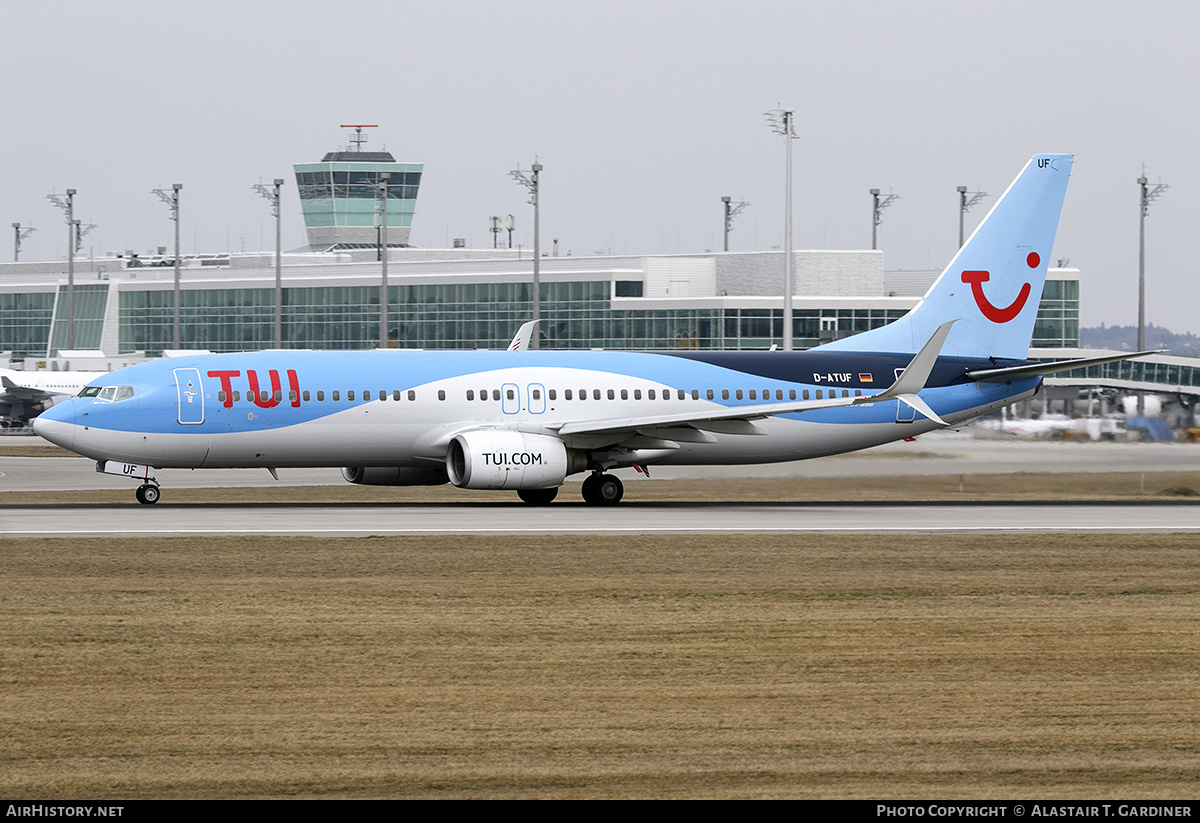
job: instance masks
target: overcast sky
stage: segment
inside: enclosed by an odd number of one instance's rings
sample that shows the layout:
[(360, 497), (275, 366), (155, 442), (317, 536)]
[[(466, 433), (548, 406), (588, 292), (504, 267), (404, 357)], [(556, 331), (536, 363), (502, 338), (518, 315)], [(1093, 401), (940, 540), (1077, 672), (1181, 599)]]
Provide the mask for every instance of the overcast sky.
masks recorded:
[(1139, 174), (1171, 184), (1147, 218), (1148, 321), (1200, 334), (1194, 229), (1200, 222), (1200, 2), (740, 2), (355, 2), (66, 2), (5, 4), (0, 56), (6, 86), (0, 218), (39, 229), (22, 246), (22, 260), (66, 258), (64, 217), (44, 196), (75, 187), (78, 218), (99, 225), (84, 241), (94, 252), (171, 246), (173, 227), (152, 189), (181, 182), (184, 252), (273, 249), (273, 220), (251, 184), (284, 177), (284, 248), (306, 243), (291, 164), (314, 161), (348, 142), (340, 123), (377, 123), (367, 147), (426, 165), (410, 242), (440, 248), (456, 237), (490, 248), (489, 215), (517, 215), (516, 241), (532, 246), (532, 208), (508, 171), (542, 161), (542, 237), (559, 239), (560, 253), (687, 253), (722, 247), (722, 194), (751, 204), (736, 221), (731, 249), (766, 250), (783, 243), (784, 147), (762, 114), (781, 105), (796, 110), (794, 243), (797, 248), (870, 248), (870, 187), (901, 195), (878, 232), (887, 268), (942, 268), (956, 250), (958, 184), (993, 195), (968, 216), (968, 232), (1035, 152), (1073, 152), (1076, 162), (1053, 255), (1082, 269), (1082, 324), (1136, 324)]

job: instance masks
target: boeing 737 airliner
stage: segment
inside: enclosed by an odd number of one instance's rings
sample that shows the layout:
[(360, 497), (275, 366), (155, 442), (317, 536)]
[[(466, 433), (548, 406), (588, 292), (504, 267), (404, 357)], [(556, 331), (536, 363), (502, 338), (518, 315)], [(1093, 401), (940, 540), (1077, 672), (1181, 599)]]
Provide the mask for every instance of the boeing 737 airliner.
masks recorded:
[(1039, 363), (1026, 358), (1072, 162), (1072, 155), (1046, 154), (1033, 157), (918, 305), (904, 317), (886, 326), (804, 352), (404, 351), (270, 351), (196, 356), (140, 364), (99, 377), (76, 397), (38, 416), (34, 429), (48, 440), (97, 461), (97, 470), (138, 479), (137, 500), (153, 504), (161, 495), (154, 468), (341, 467), (346, 481), (372, 485), (452, 484), (465, 488), (515, 490), (526, 503), (548, 504), (569, 475), (589, 472), (581, 488), (585, 502), (602, 505), (619, 503), (624, 487), (610, 469), (675, 464), (743, 464), (798, 460), (862, 449), (970, 420), (1038, 393), (1042, 375), (1122, 357)]

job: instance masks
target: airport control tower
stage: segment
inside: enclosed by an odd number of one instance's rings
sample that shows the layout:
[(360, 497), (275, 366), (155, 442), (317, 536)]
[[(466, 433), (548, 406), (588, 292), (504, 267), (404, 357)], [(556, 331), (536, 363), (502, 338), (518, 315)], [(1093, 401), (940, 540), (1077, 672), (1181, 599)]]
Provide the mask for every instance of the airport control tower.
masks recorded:
[(296, 163), (294, 167), (310, 248), (323, 251), (375, 247), (379, 246), (380, 175), (388, 171), (387, 242), (388, 247), (407, 247), (424, 163), (398, 163), (388, 151), (370, 152), (361, 150), (367, 138), (362, 131), (375, 125), (343, 125), (356, 130), (350, 139), (353, 146), (347, 150), (327, 153), (320, 163)]

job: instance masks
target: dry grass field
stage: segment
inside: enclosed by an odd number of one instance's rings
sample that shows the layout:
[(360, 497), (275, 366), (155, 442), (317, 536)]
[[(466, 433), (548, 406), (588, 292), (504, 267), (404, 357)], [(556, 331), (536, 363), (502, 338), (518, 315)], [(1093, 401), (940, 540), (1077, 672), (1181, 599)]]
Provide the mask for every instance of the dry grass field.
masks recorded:
[(1194, 535), (1098, 535), (633, 537), (411, 537), (334, 540), (272, 538), (0, 540), (0, 796), (33, 798), (338, 797), (594, 797), (1195, 798), (1200, 781), (1200, 542)]

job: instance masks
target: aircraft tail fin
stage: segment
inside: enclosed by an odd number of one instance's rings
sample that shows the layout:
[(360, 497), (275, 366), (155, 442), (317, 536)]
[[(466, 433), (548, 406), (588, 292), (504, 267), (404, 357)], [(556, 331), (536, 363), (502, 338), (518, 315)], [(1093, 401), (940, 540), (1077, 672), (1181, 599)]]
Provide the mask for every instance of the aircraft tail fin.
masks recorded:
[(948, 355), (1025, 359), (1028, 351), (1073, 160), (1070, 154), (1040, 154), (1031, 159), (914, 309), (891, 324), (818, 347), (826, 351), (916, 352), (944, 322), (956, 320), (942, 352)]
[(536, 327), (539, 321), (528, 321), (520, 327), (507, 348), (510, 351), (525, 351), (529, 349), (529, 343), (536, 331)]

